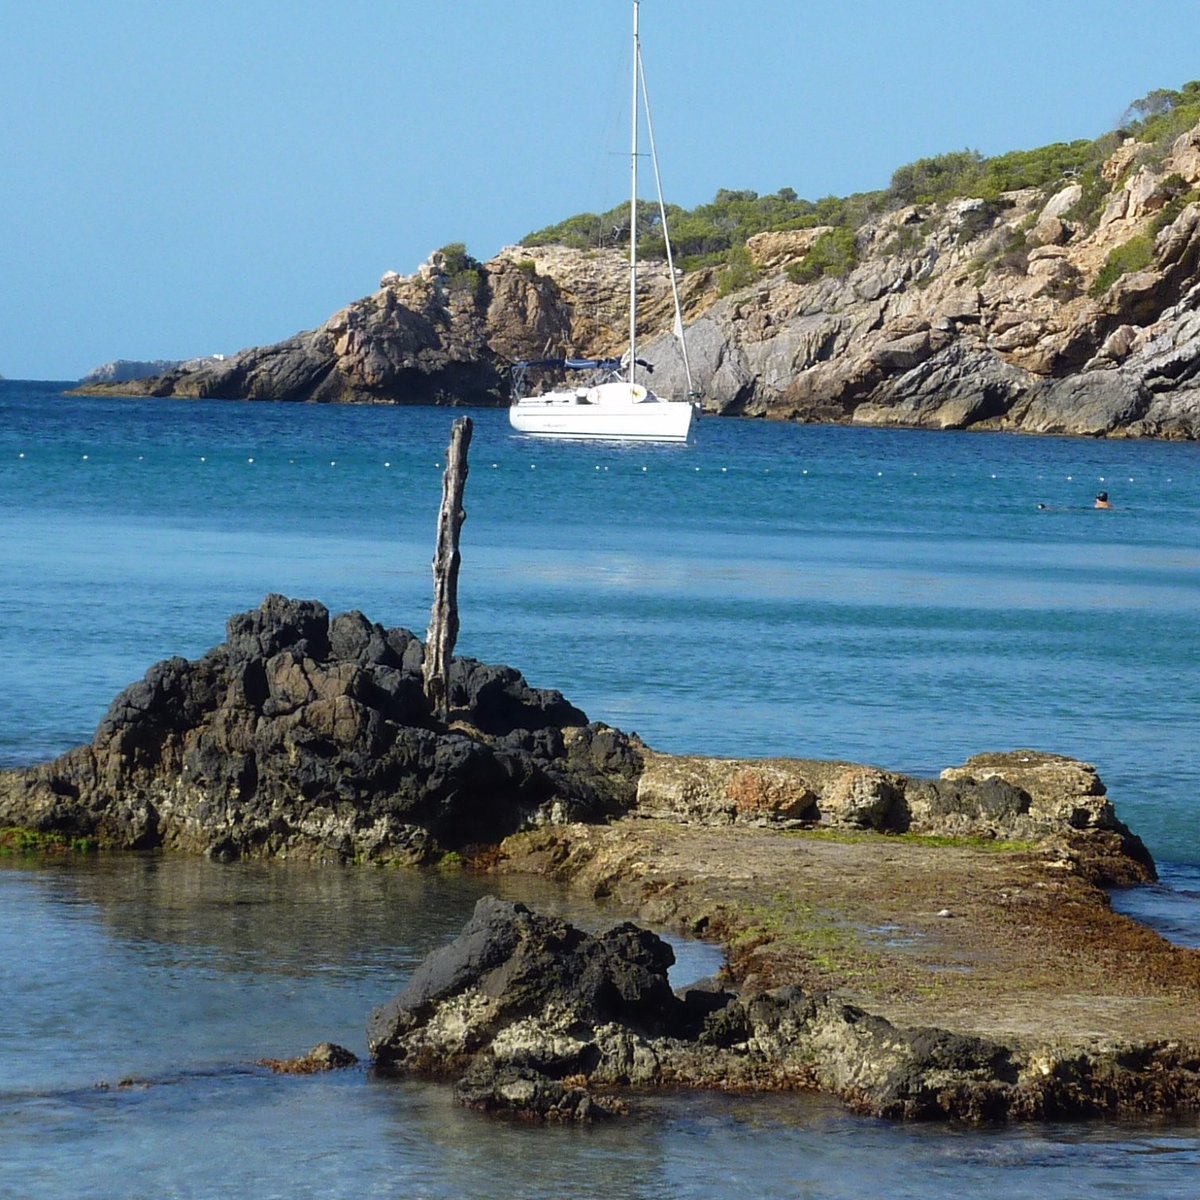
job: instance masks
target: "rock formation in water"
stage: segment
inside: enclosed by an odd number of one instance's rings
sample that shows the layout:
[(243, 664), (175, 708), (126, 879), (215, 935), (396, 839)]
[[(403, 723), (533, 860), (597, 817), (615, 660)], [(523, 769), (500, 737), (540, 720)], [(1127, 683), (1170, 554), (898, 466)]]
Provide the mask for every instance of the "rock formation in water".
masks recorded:
[(42, 767), (0, 775), (0, 823), (93, 838), (109, 847), (179, 849), (222, 858), (284, 856), (344, 861), (427, 861), (471, 843), (492, 843), (518, 828), (552, 820), (595, 820), (632, 802), (639, 763), (638, 743), (601, 725), (593, 725), (557, 692), (531, 689), (517, 671), (459, 658), (450, 669), (451, 724), (434, 721), (421, 685), (422, 644), (405, 629), (385, 630), (354, 611), (331, 619), (323, 605), (270, 596), (259, 609), (229, 619), (226, 641), (194, 663), (177, 657), (158, 664), (115, 699), (91, 742)]
[(582, 1120), (612, 1112), (615, 1089), (678, 1087), (767, 1090), (820, 1089), (839, 1097), (861, 1112), (910, 1119), (1048, 1119), (1093, 1114), (1147, 1103), (1147, 1071), (1158, 1081), (1155, 1105), (1194, 1107), (1200, 1098), (1196, 1063), (1179, 1046), (1160, 1046), (1141, 1056), (1099, 1051), (1058, 1060), (993, 1041), (932, 1028), (902, 1028), (828, 995), (808, 995), (793, 986), (739, 994), (711, 984), (672, 993), (667, 976), (674, 952), (653, 933), (626, 923), (596, 937), (516, 904), (485, 897), (456, 941), (428, 956), (399, 995), (372, 1013), (368, 1025), (369, 1050), (381, 1071), (457, 1077), (456, 1094), (461, 1103), (493, 1113), (546, 1120)]
[[(706, 409), (718, 413), (859, 424), (1195, 439), (1200, 429), (1200, 203), (1179, 204), (1200, 184), (1200, 126), (1179, 136), (1164, 158), (1138, 166), (1145, 147), (1131, 140), (1117, 149), (1102, 172), (1109, 194), (1096, 223), (1073, 218), (1082, 185), (1066, 180), (1052, 196), (1034, 188), (1005, 193), (998, 202), (975, 199), (907, 206), (870, 219), (856, 231), (856, 264), (844, 277), (801, 271), (826, 229), (756, 234), (747, 244), (755, 282), (724, 296), (717, 269), (696, 270), (680, 279), (691, 357)], [(514, 360), (566, 353), (600, 357), (624, 351), (628, 306), (625, 262), (620, 251), (515, 246), (482, 264), (437, 253), (411, 278), (387, 273), (378, 292), (350, 305), (314, 331), (217, 362), (190, 365), (124, 389), (148, 395), (343, 402), (495, 404), (507, 401), (507, 367)], [(681, 365), (672, 341), (667, 266), (648, 262), (641, 281), (641, 353), (656, 366), (655, 384), (666, 393), (682, 389)], [(1114, 259), (1136, 246), (1140, 265), (1109, 282), (1099, 280)]]
[(92, 741), (41, 767), (0, 774), (0, 823), (98, 841), (109, 847), (180, 849), (222, 858), (279, 856), (424, 862), (467, 846), (496, 843), (515, 830), (547, 823), (600, 821), (622, 814), (708, 824), (746, 823), (1008, 838), (1061, 845), (1110, 883), (1152, 878), (1153, 866), (1141, 842), (1119, 822), (1093, 767), (1033, 750), (978, 757), (932, 781), (847, 763), (782, 760), (735, 761), (655, 754), (636, 739), (589, 719), (558, 692), (534, 689), (512, 668), (455, 658), (450, 670), (450, 722), (435, 720), (422, 686), (423, 645), (408, 629), (385, 629), (355, 611), (332, 618), (320, 603), (269, 596), (259, 609), (229, 619), (226, 641), (197, 661), (169, 658), (115, 698)]
[[(1107, 954), (1173, 1030), (1164, 997), (1188, 1000), (1200, 975), (1195, 955), (1119, 928), (1097, 887), (1153, 879), (1154, 867), (1141, 842), (1121, 824), (1091, 766), (1033, 750), (978, 756), (930, 781), (849, 763), (784, 760), (740, 761), (658, 755), (635, 738), (593, 722), (556, 692), (531, 688), (516, 670), (459, 658), (450, 664), (448, 720), (435, 719), (421, 684), (422, 645), (407, 629), (384, 629), (355, 611), (332, 618), (321, 604), (269, 596), (259, 609), (230, 618), (225, 641), (197, 661), (169, 658), (116, 698), (90, 742), (39, 768), (0, 773), (0, 824), (127, 849), (168, 848), (220, 858), (284, 856), (336, 862), (430, 862), (469, 848), (476, 864), (595, 876), (595, 895), (631, 893), (693, 928), (728, 938), (732, 989), (713, 985), (674, 995), (666, 980), (673, 954), (655, 935), (627, 924), (595, 937), (512, 904), (484, 901), (458, 942), (434, 955), (370, 1022), (370, 1050), (381, 1070), (454, 1075), (462, 1102), (489, 1111), (557, 1120), (584, 1120), (620, 1108), (608, 1089), (630, 1087), (821, 1088), (870, 1113), (909, 1117), (1043, 1117), (1127, 1108), (1157, 1111), (1200, 1104), (1200, 1069), (1185, 1037), (1102, 1050), (1037, 1046), (976, 1035), (951, 1003), (943, 1020), (889, 1021), (834, 993), (798, 989), (807, 959), (776, 938), (805, 908), (773, 913), (814, 869), (815, 856), (790, 834), (855, 845), (873, 833), (930, 833), (951, 839), (930, 869), (965, 918), (992, 938), (1014, 912), (1025, 938), (1081, 937), (1075, 958)], [(886, 890), (921, 841), (874, 837), (851, 872), (854, 887), (880, 892), (874, 924), (897, 916)], [(323, 1052), (271, 1068), (300, 1072), (344, 1064), (343, 1053)], [(1002, 847), (1003, 870), (975, 865), (966, 837)], [(698, 847), (685, 872), (667, 864), (666, 844), (675, 835)], [(895, 973), (895, 988), (911, 988), (909, 966)], [(1127, 942), (1141, 973), (1118, 961)]]
[(659, 754), (645, 747), (632, 813), (646, 818), (705, 825), (765, 825), (783, 828), (824, 828), (1002, 840), (1057, 846), (1087, 875), (1110, 886), (1138, 883), (1154, 877), (1154, 865), (1143, 843), (1118, 818), (1094, 766), (1067, 757), (1031, 750), (979, 754), (961, 766), (944, 769), (936, 780), (913, 777), (859, 764), (801, 759), (735, 760)]

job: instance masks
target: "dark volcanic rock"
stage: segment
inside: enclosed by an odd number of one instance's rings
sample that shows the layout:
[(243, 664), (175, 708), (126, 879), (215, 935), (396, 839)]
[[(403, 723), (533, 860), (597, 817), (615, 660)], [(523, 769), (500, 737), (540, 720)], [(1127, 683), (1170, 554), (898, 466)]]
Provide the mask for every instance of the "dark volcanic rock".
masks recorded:
[[(670, 990), (666, 972), (675, 959), (671, 948), (654, 934), (626, 923), (595, 937), (560, 920), (544, 917), (521, 905), (484, 897), (458, 939), (427, 957), (402, 993), (372, 1015), (368, 1030), (369, 1049), (379, 1065), (388, 1067), (473, 1054), (489, 1036), (523, 1018), (553, 1010), (564, 1030), (614, 1023), (647, 1035), (660, 1035), (683, 1026), (686, 1008)], [(591, 1052), (570, 1040), (527, 1044), (520, 1063), (561, 1076), (592, 1068)], [(473, 1028), (439, 1026), (447, 1006), (456, 1010), (465, 1005), (474, 1010)]]
[(633, 802), (638, 744), (605, 726), (588, 726), (586, 716), (555, 692), (530, 688), (517, 671), (464, 660), (452, 664), (452, 721), (448, 727), (433, 720), (420, 681), (422, 645), (407, 629), (383, 629), (355, 611), (332, 619), (321, 604), (269, 596), (259, 609), (230, 618), (225, 642), (194, 663), (178, 657), (161, 662), (114, 700), (92, 742), (39, 769), (0, 776), (0, 822), (97, 838), (103, 845), (137, 848), (167, 846), (224, 858), (274, 854), (325, 858), (423, 861), (448, 849), (497, 840), (530, 822), (601, 818)]
[(370, 1015), (368, 1043), (377, 1066), (387, 1072), (457, 1077), (458, 1101), (488, 1112), (538, 1119), (579, 1120), (620, 1110), (610, 1093), (619, 1087), (815, 1088), (837, 1096), (859, 1111), (890, 1118), (980, 1121), (1089, 1115), (1120, 1110), (1190, 1109), (1200, 1103), (1200, 1063), (1179, 1045), (1098, 1049), (1063, 1057), (1051, 1048), (1010, 1045), (936, 1028), (904, 1028), (829, 995), (810, 995), (793, 986), (739, 995), (717, 989), (671, 994), (666, 976), (673, 952), (655, 935), (628, 923), (595, 937), (519, 905), (484, 897), (458, 939), (427, 957), (403, 993)]

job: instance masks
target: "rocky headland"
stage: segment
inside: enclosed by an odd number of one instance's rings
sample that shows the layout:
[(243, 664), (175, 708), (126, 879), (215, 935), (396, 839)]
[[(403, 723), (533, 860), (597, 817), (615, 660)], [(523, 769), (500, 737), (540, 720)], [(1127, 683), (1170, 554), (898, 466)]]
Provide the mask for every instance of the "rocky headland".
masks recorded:
[[(1068, 174), (1052, 186), (1018, 188), (998, 196), (893, 206), (856, 226), (844, 271), (809, 270), (837, 230), (820, 226), (756, 234), (748, 240), (744, 282), (713, 266), (680, 277), (691, 359), (705, 409), (712, 413), (872, 425), (1192, 439), (1200, 435), (1200, 136), (1199, 126), (1180, 134), (1164, 152), (1131, 137), (1117, 145), (1098, 173), (1099, 196)], [(438, 251), (414, 275), (385, 274), (378, 291), (344, 308), (315, 330), (220, 361), (186, 365), (152, 380), (84, 389), (145, 395), (329, 402), (500, 404), (508, 401), (508, 368), (513, 361), (567, 353), (600, 357), (623, 352), (629, 307), (623, 252), (541, 245), (507, 247), (487, 263)], [(641, 354), (656, 367), (655, 386), (666, 393), (683, 391), (681, 364), (672, 337), (667, 266), (648, 262), (640, 280)]]
[(85, 387), (96, 384), (119, 384), (159, 377), (173, 371), (186, 370), (198, 370), (208, 365), (223, 361), (224, 356), (216, 355), (185, 360), (137, 360), (117, 359), (95, 368), (80, 380), (80, 385)]
[[(221, 858), (281, 856), (339, 863), (464, 864), (477, 871), (552, 876), (651, 923), (719, 941), (727, 955), (720, 979), (673, 992), (666, 979), (673, 952), (654, 934), (627, 923), (592, 935), (507, 901), (484, 900), (458, 940), (434, 954), (369, 1022), (369, 1046), (378, 1071), (453, 1078), (462, 1103), (515, 1116), (578, 1121), (621, 1110), (645, 1087), (822, 1088), (864, 1112), (907, 1118), (1001, 1119), (1187, 1110), (1200, 1106), (1200, 956), (1112, 912), (1104, 888), (1152, 880), (1155, 867), (1138, 838), (1121, 823), (1092, 766), (1034, 750), (980, 755), (929, 780), (857, 764), (806, 760), (725, 760), (665, 755), (588, 717), (556, 692), (531, 688), (516, 670), (459, 658), (451, 663), (448, 719), (436, 719), (422, 689), (423, 644), (406, 629), (385, 629), (356, 612), (331, 617), (321, 604), (270, 596), (259, 609), (230, 618), (225, 641), (198, 660), (167, 659), (115, 699), (91, 743), (42, 766), (0, 774), (0, 824), (119, 849), (176, 849)], [(339, 1065), (324, 1058), (276, 1066), (298, 1072)]]

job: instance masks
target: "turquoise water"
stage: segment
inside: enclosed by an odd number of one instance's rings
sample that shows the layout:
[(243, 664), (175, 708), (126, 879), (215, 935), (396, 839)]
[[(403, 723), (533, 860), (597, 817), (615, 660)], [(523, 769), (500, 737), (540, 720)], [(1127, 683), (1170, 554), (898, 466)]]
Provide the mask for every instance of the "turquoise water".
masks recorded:
[[(702, 422), (694, 446), (662, 448), (538, 444), (509, 436), (504, 413), (475, 411), (461, 582), (462, 653), (519, 666), (534, 685), (557, 687), (592, 716), (637, 732), (663, 751), (849, 758), (929, 774), (981, 751), (1030, 746), (1094, 761), (1124, 818), (1148, 841), (1169, 886), (1119, 900), (1181, 941), (1200, 942), (1200, 765), (1194, 748), (1200, 702), (1200, 446)], [(310, 873), (136, 859), (0, 872), (0, 1196), (586, 1195), (624, 1196), (860, 1196), (923, 1196), (1199, 1196), (1197, 1125), (1048, 1128), (970, 1134), (865, 1123), (814, 1099), (658, 1098), (643, 1122), (589, 1131), (512, 1129), (454, 1110), (443, 1089), (378, 1083), (362, 1071), (315, 1082), (269, 1078), (244, 1067), (253, 1057), (296, 1053), (329, 1036), (362, 1051), (365, 1012), (399, 988), (413, 960), (459, 927), (479, 889), (469, 881), (348, 872)], [(33, 763), (88, 739), (114, 694), (167, 654), (197, 655), (223, 639), (224, 619), (278, 590), (423, 631), (428, 615), (434, 525), (450, 410), (336, 409), (227, 403), (68, 399), (55, 386), (0, 383), (0, 765)], [(150, 1086), (93, 1089), (132, 1076)], [(1103, 487), (1117, 508), (1090, 509)]]
[[(1036, 1126), (974, 1131), (900, 1126), (856, 1118), (820, 1096), (726, 1097), (690, 1093), (639, 1098), (636, 1118), (586, 1129), (540, 1128), (498, 1122), (455, 1107), (446, 1086), (374, 1079), (365, 1068), (313, 1079), (273, 1076), (251, 1065), (261, 1056), (288, 1056), (330, 1037), (363, 1055), (366, 1012), (397, 988), (422, 954), (457, 932), (484, 884), (455, 876), (131, 856), (36, 870), (0, 862), (0, 985), (4, 999), (0, 1059), (0, 1196), (25, 1198), (314, 1197), (528, 1198), (599, 1196), (623, 1200), (715, 1197), (940, 1200), (983, 1194), (999, 1199), (1195, 1198), (1200, 1174), (1200, 1123)], [(528, 881), (488, 881), (488, 888), (520, 892), (538, 907), (595, 927), (614, 919)], [(701, 952), (685, 962), (682, 982), (712, 967)]]
[[(664, 751), (845, 758), (930, 774), (977, 752), (1031, 746), (1095, 761), (1119, 808), (1164, 862), (1200, 864), (1195, 807), (1200, 779), (1194, 736), (1200, 720), (1200, 446), (832, 428), (705, 420), (692, 447), (635, 448), (537, 443), (510, 436), (503, 412), (475, 411), (461, 585), (461, 652), (518, 666), (535, 685), (558, 687), (593, 717), (633, 730)], [(452, 411), (429, 409), (348, 409), (221, 402), (79, 400), (12, 382), (0, 386), (0, 641), (7, 682), (0, 699), (0, 764), (34, 762), (88, 739), (113, 694), (171, 653), (194, 657), (222, 639), (225, 619), (277, 590), (424, 632), (428, 619), (433, 532)], [(1090, 500), (1102, 486), (1117, 508), (1096, 513)]]

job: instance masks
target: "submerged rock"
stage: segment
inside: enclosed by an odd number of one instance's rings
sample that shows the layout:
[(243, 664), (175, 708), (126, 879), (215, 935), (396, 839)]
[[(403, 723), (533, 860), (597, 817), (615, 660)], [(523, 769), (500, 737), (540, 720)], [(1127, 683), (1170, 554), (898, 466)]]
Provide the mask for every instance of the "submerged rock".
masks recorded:
[(323, 1042), (316, 1046), (306, 1054), (292, 1059), (261, 1059), (255, 1064), (278, 1074), (307, 1075), (347, 1069), (358, 1064), (359, 1060), (352, 1052), (335, 1043)]
[(174, 657), (158, 664), (113, 701), (92, 742), (42, 767), (0, 775), (0, 822), (96, 838), (102, 846), (143, 849), (162, 846), (224, 857), (283, 855), (337, 860), (424, 861), (477, 842), (493, 843), (522, 826), (566, 819), (596, 819), (631, 802), (640, 762), (638, 742), (595, 724), (557, 692), (531, 688), (516, 670), (455, 659), (450, 672), (451, 722), (435, 722), (424, 697), (420, 673), (424, 648), (408, 629), (383, 629), (355, 611), (332, 618), (320, 603), (269, 596), (259, 609), (230, 618), (225, 642), (194, 662)]

